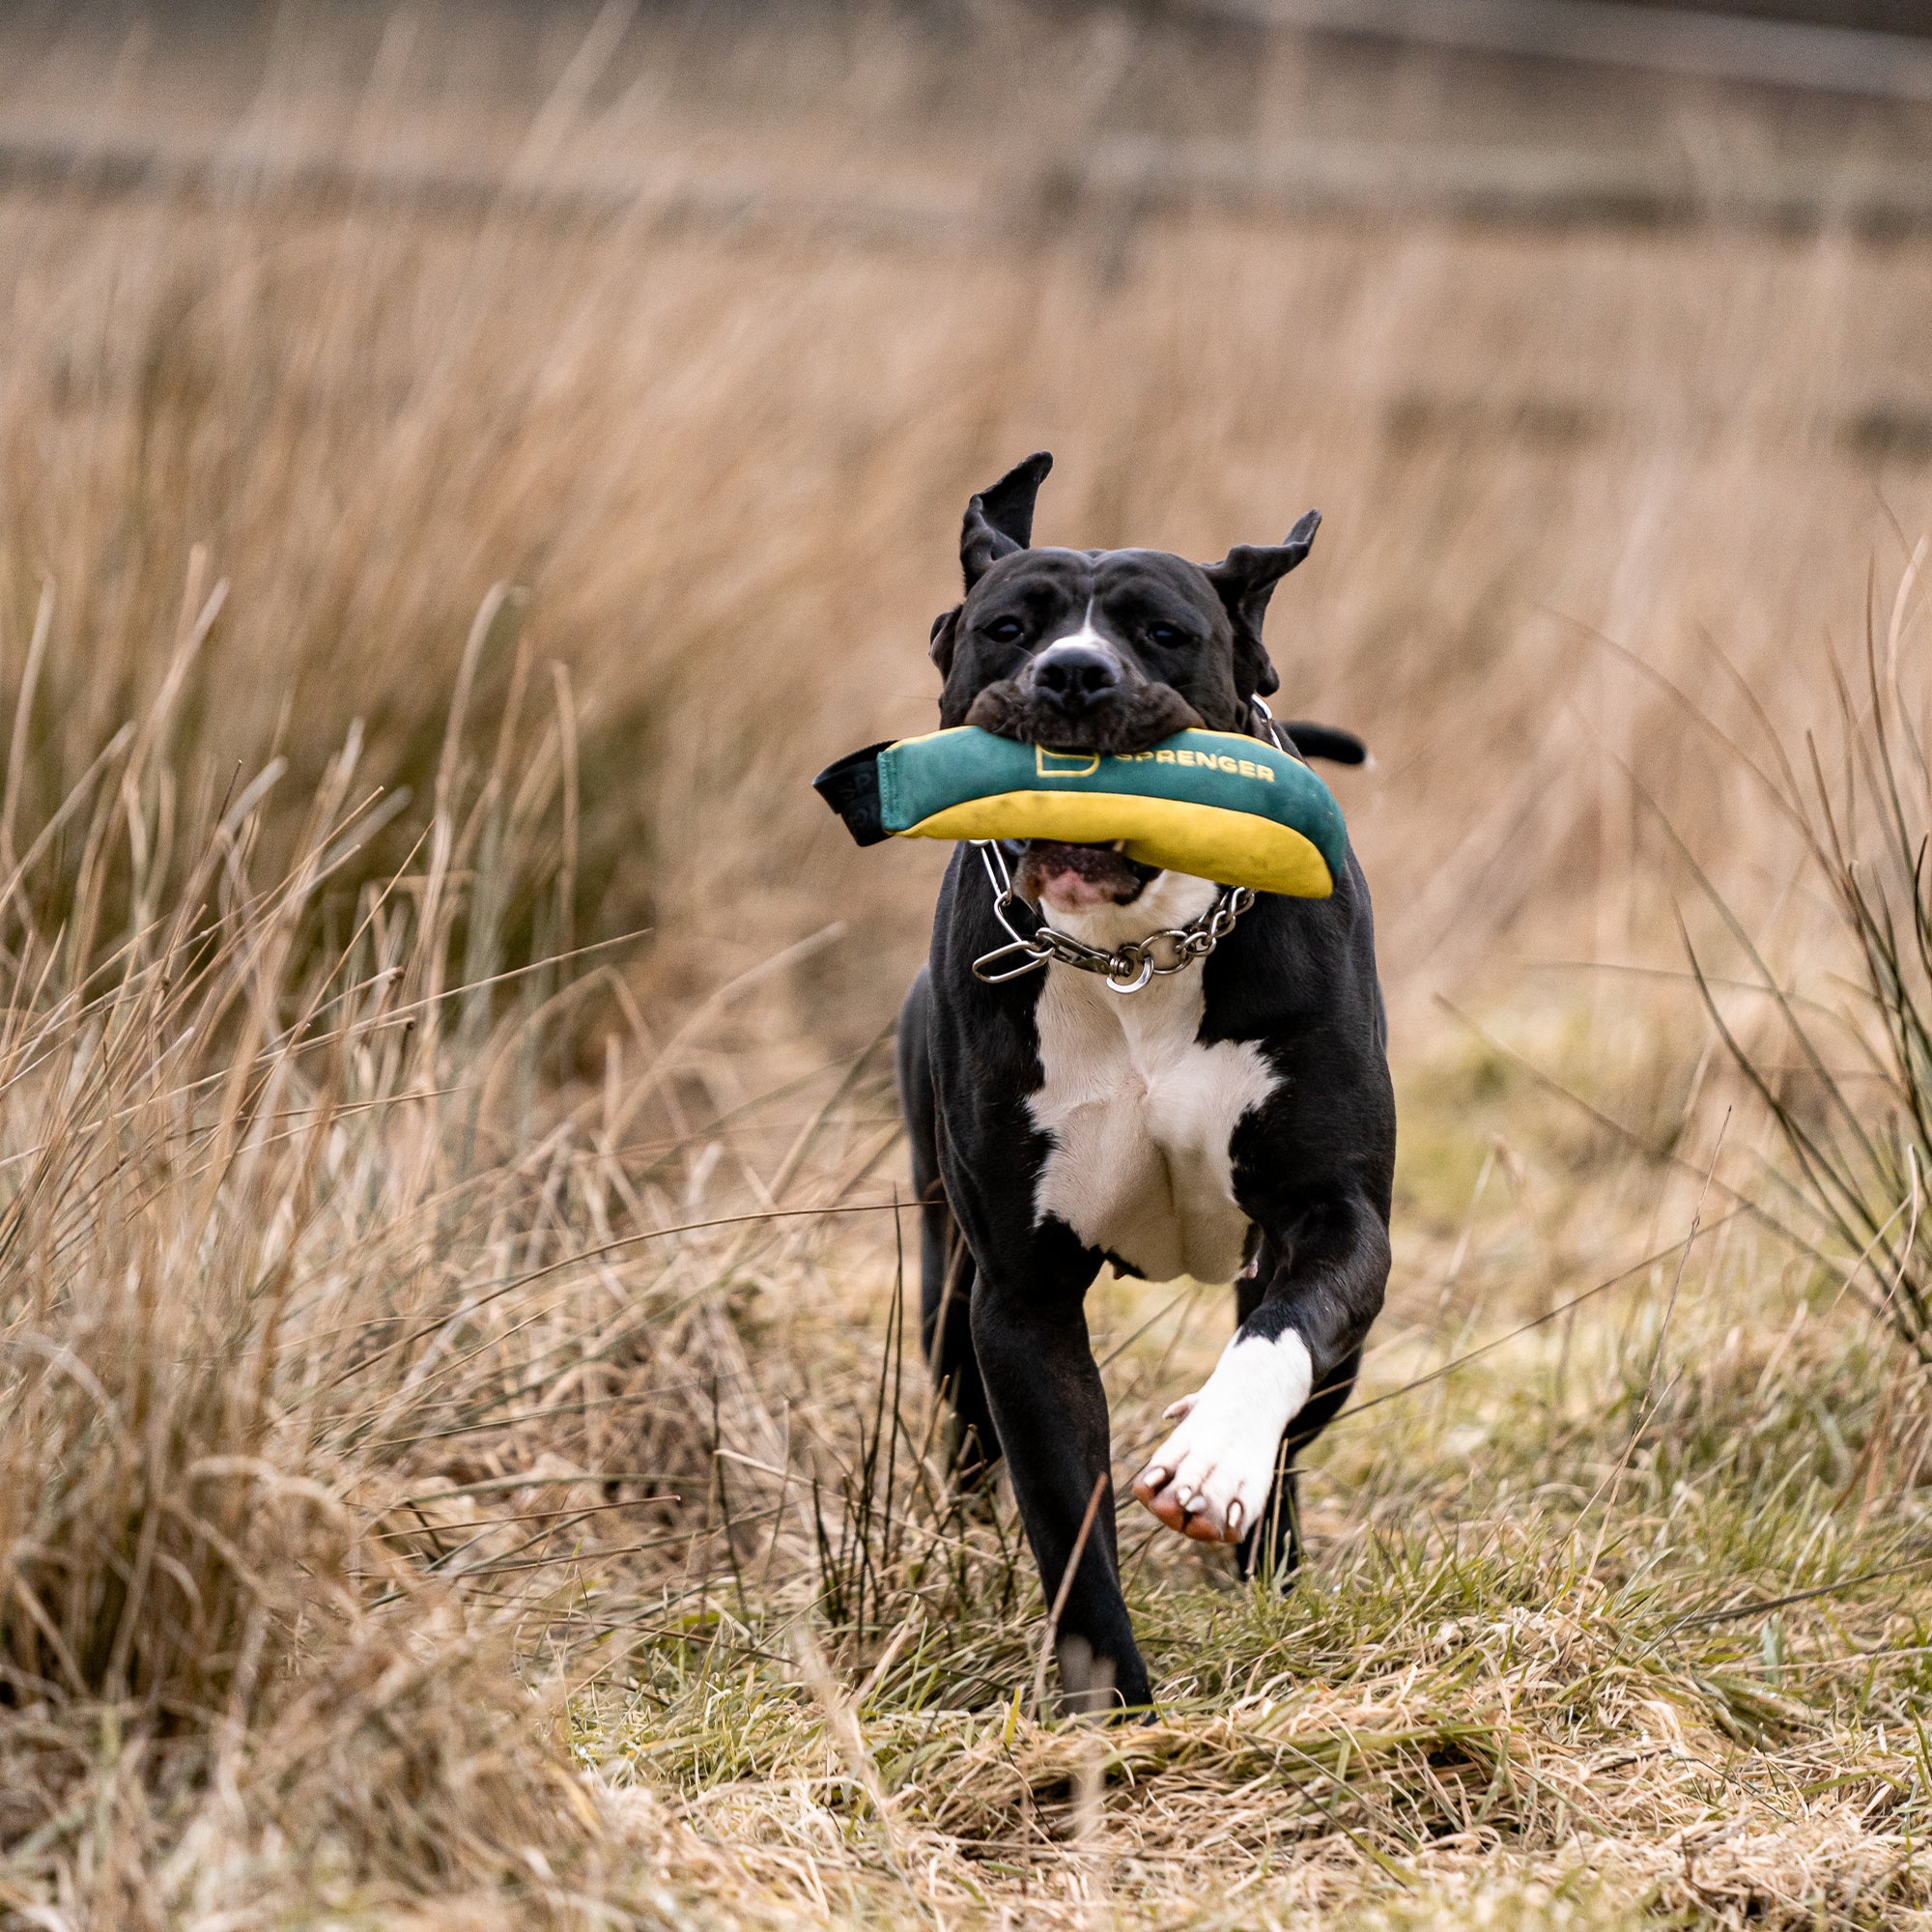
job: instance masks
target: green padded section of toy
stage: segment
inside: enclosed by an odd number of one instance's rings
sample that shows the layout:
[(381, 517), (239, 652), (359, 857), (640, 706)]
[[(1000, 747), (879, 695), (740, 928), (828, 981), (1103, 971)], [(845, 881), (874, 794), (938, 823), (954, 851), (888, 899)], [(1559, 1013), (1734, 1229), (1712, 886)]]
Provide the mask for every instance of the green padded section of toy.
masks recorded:
[(897, 742), (878, 753), (879, 798), (884, 830), (896, 836), (952, 839), (1037, 838), (1090, 843), (1124, 840), (1124, 853), (1137, 862), (1252, 890), (1306, 897), (1327, 897), (1348, 849), (1342, 811), (1326, 786), (1299, 759), (1245, 735), (1194, 730), (1179, 732), (1147, 752), (1127, 754), (1058, 753), (968, 726)]

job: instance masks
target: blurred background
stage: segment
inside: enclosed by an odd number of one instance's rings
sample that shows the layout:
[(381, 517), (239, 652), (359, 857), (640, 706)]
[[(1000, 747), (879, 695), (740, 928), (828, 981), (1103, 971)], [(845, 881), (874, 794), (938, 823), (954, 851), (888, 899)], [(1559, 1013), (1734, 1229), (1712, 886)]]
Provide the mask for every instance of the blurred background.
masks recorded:
[(44, 584), (55, 591), (31, 787), (57, 801), (164, 669), (193, 554), (232, 587), (179, 727), (216, 764), (278, 744), (304, 793), (355, 716), (366, 720), (365, 778), (422, 788), (474, 613), (494, 582), (516, 586), (476, 688), (499, 711), (525, 653), (546, 714), (572, 708), (579, 788), (569, 915), (579, 939), (651, 928), (632, 959), (653, 997), (678, 1003), (837, 919), (844, 924), (742, 1023), (846, 1050), (877, 1029), (921, 951), (939, 851), (855, 852), (805, 783), (834, 754), (933, 720), (926, 626), (955, 597), (955, 528), (966, 496), (1034, 446), (1057, 453), (1038, 526), (1044, 541), (1167, 546), (1206, 559), (1323, 510), (1316, 556), (1276, 600), (1269, 632), (1288, 711), (1362, 731), (1378, 767), (1336, 779), (1377, 893), (1386, 972), (1405, 1014), (1446, 988), (1603, 1002), (1600, 984), (1521, 980), (1520, 961), (1674, 959), (1669, 846), (1646, 794), (1739, 893), (1778, 887), (1747, 785), (1683, 712), (1686, 695), (1733, 730), (1751, 709), (1802, 727), (1932, 523), (1932, 38), (1909, 0), (1713, 8), (1560, 0), (1177, 0), (1132, 6), (623, 4), (14, 4), (0, 12), (0, 678), (16, 686)]
[[(435, 1928), (666, 1922), (979, 1924), (1216, 1924), (1296, 1922), (1394, 1926), (1892, 1923), (1926, 1904), (1925, 1557), (1932, 1456), (1932, 951), (1926, 532), (1932, 529), (1932, 19), (1918, 0), (1142, 0), (1138, 5), (0, 0), (0, 1909), (80, 1932), (348, 1922)], [(1375, 891), (1402, 1122), (1392, 1285), (1356, 1396), (1305, 1471), (1308, 1586), (1281, 1603), (1127, 1507), (1119, 1531), (1165, 1722), (1099, 1746), (1050, 1721), (1035, 1579), (1010, 1505), (964, 1506), (903, 1319), (905, 1175), (886, 1046), (946, 853), (915, 842), (860, 852), (808, 786), (832, 757), (935, 723), (927, 627), (954, 600), (967, 496), (1044, 446), (1043, 541), (1219, 554), (1324, 512), (1316, 552), (1273, 598), (1281, 712), (1360, 731), (1377, 763), (1332, 775)], [(1222, 1292), (1103, 1278), (1088, 1299), (1123, 1487), (1231, 1329)]]

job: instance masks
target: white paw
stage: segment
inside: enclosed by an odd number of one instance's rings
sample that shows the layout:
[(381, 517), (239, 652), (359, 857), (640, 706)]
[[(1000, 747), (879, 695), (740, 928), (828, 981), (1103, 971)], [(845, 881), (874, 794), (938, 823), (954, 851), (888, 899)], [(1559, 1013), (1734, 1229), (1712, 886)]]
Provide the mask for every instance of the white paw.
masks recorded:
[(1312, 1363), (1305, 1344), (1291, 1330), (1276, 1341), (1236, 1336), (1201, 1390), (1173, 1404), (1165, 1413), (1179, 1424), (1134, 1483), (1134, 1493), (1162, 1522), (1195, 1540), (1236, 1542), (1253, 1526), (1265, 1507), (1281, 1435), (1307, 1400), (1312, 1386)]

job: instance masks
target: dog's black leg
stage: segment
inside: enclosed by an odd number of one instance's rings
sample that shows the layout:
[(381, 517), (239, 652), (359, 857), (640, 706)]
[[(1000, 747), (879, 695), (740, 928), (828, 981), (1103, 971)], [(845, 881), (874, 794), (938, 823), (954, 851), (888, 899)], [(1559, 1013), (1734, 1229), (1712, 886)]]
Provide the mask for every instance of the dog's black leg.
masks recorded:
[(1390, 1260), (1386, 1224), (1363, 1196), (1346, 1196), (1307, 1206), (1284, 1235), (1272, 1235), (1262, 1243), (1256, 1274), (1236, 1283), (1237, 1338), (1275, 1343), (1298, 1338), (1310, 1356), (1311, 1393), (1284, 1431), (1275, 1458), (1274, 1478), (1264, 1516), (1238, 1545), (1241, 1574), (1271, 1576), (1285, 1588), (1292, 1584), (1301, 1554), (1294, 1462), (1300, 1450), (1315, 1439), (1348, 1402), (1359, 1370), (1363, 1338), (1382, 1304)]
[(930, 1071), (929, 987), (926, 970), (922, 967), (903, 1005), (897, 1036), (899, 1090), (911, 1151), (914, 1188), (921, 1205), (921, 1336), (927, 1366), (952, 1413), (950, 1458), (961, 1488), (972, 1490), (983, 1483), (1000, 1453), (972, 1339), (971, 1309), (976, 1271), (972, 1254), (946, 1200), (938, 1154), (939, 1126)]
[(1367, 1329), (1381, 1305), (1391, 1257), (1385, 1221), (1366, 1192), (1343, 1186), (1332, 1190), (1281, 1190), (1268, 1205), (1282, 1211), (1255, 1217), (1267, 1231), (1256, 1288), (1244, 1289), (1239, 1303), (1246, 1311), (1208, 1382), (1173, 1407), (1177, 1428), (1154, 1451), (1135, 1482), (1136, 1494), (1162, 1521), (1199, 1540), (1238, 1542), (1259, 1535), (1250, 1550), (1273, 1558), (1277, 1572), (1294, 1559), (1293, 1455), (1345, 1401)]
[[(1277, 1451), (1273, 1482), (1263, 1518), (1240, 1542), (1237, 1552), (1240, 1575), (1245, 1578), (1264, 1577), (1284, 1591), (1292, 1587), (1302, 1558), (1295, 1461), (1300, 1451), (1318, 1437), (1351, 1396), (1362, 1354), (1359, 1346), (1311, 1394), (1310, 1399), (1286, 1431)], [(1273, 1257), (1264, 1242), (1256, 1275), (1242, 1277), (1236, 1284), (1236, 1324), (1245, 1324), (1263, 1304), (1265, 1282), (1273, 1278)]]
[(923, 1208), (922, 1275), (922, 1340), (932, 1378), (952, 1413), (949, 1456), (961, 1490), (975, 1491), (987, 1480), (1001, 1453), (973, 1339), (972, 1313), (977, 1268), (969, 1249), (943, 1198)]
[(1056, 1647), (1066, 1702), (1075, 1710), (1151, 1704), (1151, 1683), (1133, 1637), (1120, 1580), (1106, 1397), (1090, 1344), (1081, 1301), (1100, 1260), (1056, 1222), (1038, 1228), (1030, 1266), (1008, 1277), (981, 1272), (973, 1299), (973, 1335), (1001, 1443), (1048, 1604), (1056, 1598), (1098, 1483), (1102, 1490), (1058, 1625)]
[(1285, 1434), (1277, 1456), (1275, 1485), (1262, 1524), (1254, 1535), (1243, 1540), (1239, 1552), (1241, 1576), (1272, 1577), (1282, 1590), (1291, 1587), (1300, 1565), (1301, 1549), (1296, 1459), (1300, 1451), (1316, 1439), (1346, 1405), (1353, 1390), (1362, 1352), (1358, 1347), (1319, 1387)]

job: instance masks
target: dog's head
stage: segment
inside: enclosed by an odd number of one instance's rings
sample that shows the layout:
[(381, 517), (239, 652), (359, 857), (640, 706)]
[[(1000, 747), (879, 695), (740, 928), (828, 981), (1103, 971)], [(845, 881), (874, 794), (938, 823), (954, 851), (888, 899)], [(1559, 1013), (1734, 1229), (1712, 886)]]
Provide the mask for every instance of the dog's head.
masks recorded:
[[(1262, 640), (1263, 620), (1274, 584), (1308, 554), (1320, 516), (1309, 511), (1278, 547), (1238, 546), (1217, 563), (1200, 565), (1170, 554), (1146, 550), (1082, 551), (1030, 548), (1035, 499), (1053, 459), (1039, 451), (969, 501), (960, 537), (966, 596), (933, 623), (930, 653), (945, 680), (940, 705), (943, 725), (972, 724), (1003, 736), (1058, 750), (1127, 753), (1142, 751), (1183, 727), (1250, 731), (1254, 697), (1273, 693), (1279, 682)], [(1153, 873), (1104, 848), (1055, 846), (1034, 840), (1019, 881), (1068, 904), (1130, 900)], [(1049, 865), (1066, 873), (1063, 894), (1040, 877)]]

